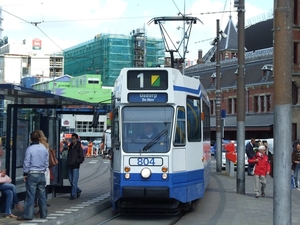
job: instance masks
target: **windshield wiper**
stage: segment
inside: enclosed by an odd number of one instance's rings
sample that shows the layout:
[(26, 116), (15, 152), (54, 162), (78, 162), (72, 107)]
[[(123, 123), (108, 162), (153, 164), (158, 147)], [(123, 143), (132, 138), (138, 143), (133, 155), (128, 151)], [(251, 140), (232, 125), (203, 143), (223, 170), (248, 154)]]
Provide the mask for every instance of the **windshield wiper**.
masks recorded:
[(149, 149), (158, 142), (161, 138), (167, 134), (167, 130), (165, 130), (167, 129), (163, 130), (155, 137), (147, 144), (140, 150), (147, 151)]

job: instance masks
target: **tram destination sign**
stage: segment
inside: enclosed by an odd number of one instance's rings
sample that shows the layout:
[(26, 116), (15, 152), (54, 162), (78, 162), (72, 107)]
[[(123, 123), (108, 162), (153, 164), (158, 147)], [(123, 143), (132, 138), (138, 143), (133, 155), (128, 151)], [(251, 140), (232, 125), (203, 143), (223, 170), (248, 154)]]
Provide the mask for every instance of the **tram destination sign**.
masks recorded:
[(130, 90), (167, 90), (168, 88), (168, 72), (165, 70), (128, 70), (127, 75), (127, 88)]
[(135, 103), (146, 103), (153, 102), (158, 103), (158, 102), (162, 103), (166, 103), (168, 101), (168, 97), (167, 93), (129, 93), (128, 96), (128, 102)]

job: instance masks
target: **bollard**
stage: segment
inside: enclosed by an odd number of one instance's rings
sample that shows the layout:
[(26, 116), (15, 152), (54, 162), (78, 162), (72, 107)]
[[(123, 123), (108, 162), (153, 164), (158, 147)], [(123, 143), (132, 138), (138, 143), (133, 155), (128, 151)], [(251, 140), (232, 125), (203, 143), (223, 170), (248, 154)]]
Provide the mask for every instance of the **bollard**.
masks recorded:
[(234, 177), (234, 163), (228, 159), (226, 157), (226, 174), (230, 176), (230, 177)]

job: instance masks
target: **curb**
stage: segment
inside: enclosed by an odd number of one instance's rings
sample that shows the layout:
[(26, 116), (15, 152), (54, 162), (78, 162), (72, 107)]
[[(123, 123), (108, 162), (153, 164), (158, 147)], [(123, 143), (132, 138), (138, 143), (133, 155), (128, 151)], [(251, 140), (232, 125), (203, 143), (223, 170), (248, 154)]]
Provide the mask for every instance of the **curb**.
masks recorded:
[(92, 205), (82, 208), (77, 211), (72, 212), (56, 218), (54, 219), (50, 219), (47, 221), (42, 224), (44, 225), (58, 225), (62, 224), (67, 225), (72, 225), (79, 222), (83, 221), (94, 216), (111, 207), (110, 199), (109, 198), (101, 201)]

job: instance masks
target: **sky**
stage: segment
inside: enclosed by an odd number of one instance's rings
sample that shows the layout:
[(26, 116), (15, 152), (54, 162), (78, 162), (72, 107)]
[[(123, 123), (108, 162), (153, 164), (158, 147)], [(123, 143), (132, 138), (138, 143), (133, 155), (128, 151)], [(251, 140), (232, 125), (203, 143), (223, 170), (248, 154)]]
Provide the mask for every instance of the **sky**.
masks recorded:
[[(7, 36), (10, 43), (20, 43), (25, 39), (30, 41), (36, 38), (42, 39), (42, 48), (47, 51), (54, 52), (62, 50), (93, 39), (95, 35), (103, 33), (130, 35), (131, 31), (140, 28), (145, 28), (147, 36), (161, 38), (159, 25), (152, 23), (148, 26), (148, 22), (155, 17), (177, 16), (179, 12), (188, 16), (199, 18), (203, 23), (193, 24), (187, 49), (189, 52), (186, 56), (187, 59), (197, 59), (198, 51), (200, 48), (205, 54), (211, 47), (210, 42), (216, 35), (216, 19), (220, 19), (220, 29), (224, 30), (227, 24), (230, 14), (235, 25), (237, 20), (237, 12), (233, 5), (234, 0), (88, 0), (84, 1), (74, 0), (0, 0), (0, 5), (2, 8), (2, 29), (3, 27), (2, 37)], [(245, 0), (245, 26), (271, 17), (273, 12), (273, 4), (274, 0)], [(175, 45), (177, 41), (181, 41), (184, 32), (182, 21), (176, 22), (165, 22), (165, 28)]]

